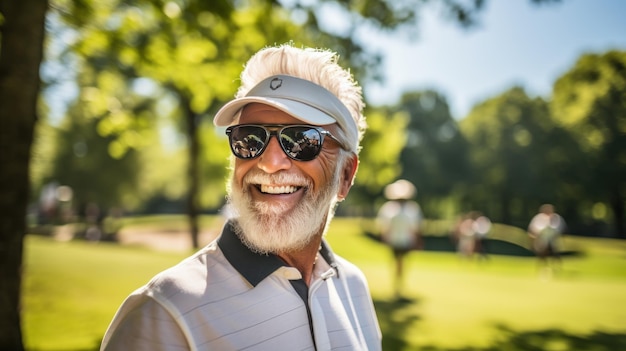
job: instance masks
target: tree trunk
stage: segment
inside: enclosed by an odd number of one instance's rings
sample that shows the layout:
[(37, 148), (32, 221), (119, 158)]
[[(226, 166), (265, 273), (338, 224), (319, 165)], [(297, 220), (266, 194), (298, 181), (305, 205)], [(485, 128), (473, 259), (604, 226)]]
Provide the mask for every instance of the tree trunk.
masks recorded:
[(1, 27), (0, 60), (0, 250), (0, 350), (23, 350), (20, 316), (20, 303), (21, 271), (23, 252), (23, 241), (26, 230), (26, 211), (29, 198), (29, 167), (30, 153), (34, 130), (37, 118), (37, 102), (40, 84), (39, 69), (43, 54), (44, 24), (48, 4), (47, 0), (0, 0), (0, 9), (4, 22)]
[(198, 202), (199, 180), (198, 168), (199, 156), (199, 149), (198, 130), (197, 126), (199, 117), (191, 108), (189, 100), (182, 96), (181, 100), (184, 105), (185, 118), (187, 130), (187, 135), (189, 146), (187, 177), (188, 185), (187, 204), (188, 218), (192, 244), (194, 249), (199, 248)]

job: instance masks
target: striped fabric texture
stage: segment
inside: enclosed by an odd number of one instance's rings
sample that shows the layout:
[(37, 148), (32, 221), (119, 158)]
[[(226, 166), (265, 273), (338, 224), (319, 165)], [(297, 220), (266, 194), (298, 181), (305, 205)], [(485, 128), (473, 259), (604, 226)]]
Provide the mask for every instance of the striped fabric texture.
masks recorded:
[(365, 277), (357, 267), (331, 252), (324, 243), (325, 254), (319, 253), (312, 281), (308, 289), (308, 296), (300, 296), (293, 282), (302, 281), (302, 276), (296, 268), (286, 266), (277, 256), (256, 254), (242, 244), (228, 223), (219, 238), (186, 260), (154, 277), (149, 283), (132, 293), (118, 310), (103, 339), (101, 350), (291, 350), (381, 350), (381, 334)]

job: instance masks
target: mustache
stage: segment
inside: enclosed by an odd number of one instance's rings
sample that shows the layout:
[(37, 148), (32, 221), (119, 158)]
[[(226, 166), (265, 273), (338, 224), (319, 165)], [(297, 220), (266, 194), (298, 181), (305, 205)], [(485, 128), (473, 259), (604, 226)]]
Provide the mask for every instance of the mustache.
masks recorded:
[(244, 177), (243, 182), (246, 185), (254, 184), (258, 184), (285, 185), (289, 185), (303, 187), (311, 187), (312, 181), (308, 178), (299, 174), (285, 173), (280, 172), (280, 173), (269, 174), (261, 171), (255, 171), (249, 173)]

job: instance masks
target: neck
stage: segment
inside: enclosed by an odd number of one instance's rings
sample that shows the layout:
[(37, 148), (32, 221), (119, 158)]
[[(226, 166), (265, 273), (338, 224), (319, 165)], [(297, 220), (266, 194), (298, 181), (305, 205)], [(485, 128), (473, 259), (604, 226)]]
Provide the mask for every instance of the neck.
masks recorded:
[(286, 264), (299, 270), (302, 275), (304, 281), (308, 286), (310, 284), (313, 273), (314, 266), (321, 243), (321, 235), (317, 235), (307, 246), (302, 249), (296, 251), (282, 252), (277, 254)]

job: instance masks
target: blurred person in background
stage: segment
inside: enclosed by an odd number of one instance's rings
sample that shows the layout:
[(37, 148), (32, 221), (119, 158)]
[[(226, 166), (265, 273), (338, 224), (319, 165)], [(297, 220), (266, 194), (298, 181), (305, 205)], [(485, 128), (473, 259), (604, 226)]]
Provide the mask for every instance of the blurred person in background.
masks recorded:
[(363, 274), (357, 267), (333, 253), (324, 238), (337, 204), (347, 196), (357, 170), (360, 141), (365, 130), (361, 89), (348, 71), (338, 66), (336, 54), (328, 50), (296, 48), (290, 45), (263, 48), (248, 61), (241, 75), (241, 85), (234, 99), (217, 112), (213, 123), (219, 127), (225, 127), (232, 153), (230, 180), (228, 186), (228, 207), (233, 216), (226, 223), (221, 234), (217, 239), (188, 259), (158, 275), (127, 298), (116, 314), (103, 339), (101, 350), (381, 350), (381, 335), (368, 286)]
[(458, 254), (463, 258), (473, 258), (475, 254), (484, 259), (488, 258), (487, 253), (487, 247), (486, 238), (491, 228), (491, 223), (490, 219), (482, 214), (478, 211), (472, 211), (463, 215), (459, 220), (453, 232)]
[(554, 206), (550, 204), (542, 204), (539, 209), (539, 213), (532, 218), (529, 224), (527, 231), (529, 236), (532, 240), (532, 246), (543, 267), (550, 268), (549, 263), (550, 258), (553, 258), (559, 269), (561, 263), (559, 241), (561, 235), (565, 229), (565, 222), (561, 216), (555, 212)]
[(488, 259), (488, 235), (492, 227), (492, 223), (490, 218), (479, 212), (476, 212), (477, 217), (474, 222), (473, 225), (475, 233), (475, 246), (474, 253), (478, 254), (480, 258), (484, 259)]
[(404, 179), (400, 179), (386, 186), (384, 190), (384, 194), (388, 201), (383, 204), (379, 210), (377, 216), (377, 220), (383, 242), (390, 246), (394, 259), (395, 266), (394, 279), (394, 292), (397, 299), (402, 300), (406, 299), (402, 295), (402, 290), (404, 283), (404, 264), (405, 256), (412, 250), (420, 248), (422, 244), (421, 235), (421, 229), (423, 218), (421, 208), (417, 202), (412, 200), (416, 194), (415, 186), (410, 182)]

